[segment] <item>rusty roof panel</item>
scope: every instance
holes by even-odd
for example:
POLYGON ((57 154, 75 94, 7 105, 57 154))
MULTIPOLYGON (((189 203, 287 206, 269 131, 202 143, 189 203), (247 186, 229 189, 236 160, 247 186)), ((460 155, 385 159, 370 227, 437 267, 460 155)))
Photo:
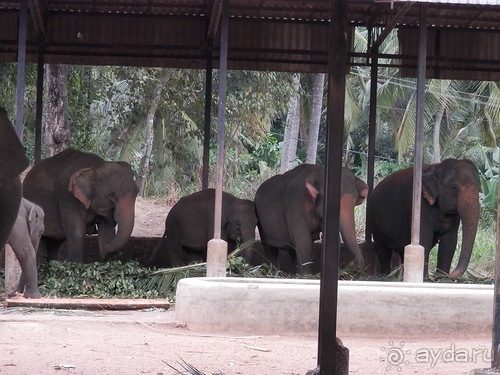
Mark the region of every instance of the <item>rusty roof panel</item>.
MULTIPOLYGON (((169 67, 204 68, 209 25, 218 20, 216 9, 221 0, 28 0, 33 14, 33 22, 28 22, 27 61, 34 62, 40 37, 45 44, 45 61, 71 64, 156 66, 169 67)), ((326 70, 331 0, 230 0, 228 67, 232 69, 245 69, 322 72, 326 70)), ((455 36, 459 30, 467 34, 485 30, 500 33, 500 6, 490 4, 492 0, 437 0, 427 2, 429 30, 437 32, 448 30, 455 36)), ((408 1, 348 0, 350 33, 357 26, 382 28, 393 23, 397 29, 418 27, 420 8, 415 1, 403 15, 400 11, 408 1)), ((19 1, 0 0, 0 61, 15 61, 17 57, 17 24, 19 1)), ((500 77, 500 68, 487 56, 477 53, 471 43, 469 52, 463 51, 466 57, 451 55, 442 69, 462 68, 465 60, 471 71, 475 68, 496 72, 496 77, 500 77)), ((210 30, 210 37, 214 38, 214 58, 218 60, 218 26, 210 30)), ((450 50, 462 49, 461 38, 446 38, 450 50)), ((498 51, 498 43, 487 47, 498 51)))
MULTIPOLYGON (((469 33, 463 30, 446 30, 436 31, 432 30, 428 32, 427 57, 427 72, 429 78, 488 80, 500 81, 500 49, 493 46, 500 46, 500 33, 487 30, 469 33)), ((418 50, 418 29, 399 29, 400 52, 406 56, 413 56, 415 61, 418 50)), ((415 63, 402 62, 401 75, 416 77, 415 63)))

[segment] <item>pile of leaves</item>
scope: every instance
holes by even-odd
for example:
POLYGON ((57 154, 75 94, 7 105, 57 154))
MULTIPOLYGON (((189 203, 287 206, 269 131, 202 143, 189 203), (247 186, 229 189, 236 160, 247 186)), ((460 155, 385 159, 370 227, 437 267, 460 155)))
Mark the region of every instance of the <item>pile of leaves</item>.
POLYGON ((43 296, 50 297, 79 297, 84 296, 98 298, 163 298, 168 297, 168 292, 162 294, 159 290, 143 288, 144 283, 151 278, 152 270, 141 266, 135 261, 124 262, 117 260, 112 260, 107 262, 97 262, 89 264, 83 264, 52 261, 39 267, 39 289, 43 296))

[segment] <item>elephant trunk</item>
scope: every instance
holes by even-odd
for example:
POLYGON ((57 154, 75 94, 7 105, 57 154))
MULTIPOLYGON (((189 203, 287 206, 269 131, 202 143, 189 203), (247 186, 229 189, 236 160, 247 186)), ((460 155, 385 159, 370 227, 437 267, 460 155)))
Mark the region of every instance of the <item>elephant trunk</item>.
POLYGON ((459 199, 458 209, 457 210, 462 223, 462 243, 460 256, 456 268, 448 275, 452 278, 456 278, 462 276, 466 270, 468 266, 472 252, 477 231, 480 208, 477 189, 468 189, 460 195, 468 197, 467 199, 459 199))
POLYGON ((114 219, 119 227, 116 234, 112 240, 101 248, 101 256, 104 257, 108 254, 117 250, 125 244, 129 238, 133 230, 135 217, 135 197, 128 197, 130 198, 120 200, 115 207, 114 219))
POLYGON ((354 257, 356 265, 362 271, 364 267, 364 257, 358 245, 355 227, 354 210, 357 200, 358 199, 348 194, 346 194, 341 197, 340 208, 340 231, 344 242, 354 257))

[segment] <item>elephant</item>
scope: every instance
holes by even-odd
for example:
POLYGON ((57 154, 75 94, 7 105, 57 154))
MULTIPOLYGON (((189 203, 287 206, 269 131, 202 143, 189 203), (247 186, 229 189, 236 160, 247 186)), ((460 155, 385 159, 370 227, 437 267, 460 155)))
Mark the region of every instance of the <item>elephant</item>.
POLYGON ((18 214, 13 228, 6 243, 11 246, 20 264, 22 272, 19 284, 18 291, 24 294, 24 298, 39 298, 37 266, 36 253, 42 235, 44 231, 44 213, 41 207, 36 205, 24 198, 22 198, 18 214))
MULTIPOLYGON (((437 269, 456 279, 465 272, 470 260, 478 225, 480 206, 479 202, 480 182, 476 166, 469 159, 446 159, 438 164, 424 164, 422 170, 422 192, 420 226, 420 244, 425 250, 425 275, 427 275, 429 254, 432 248, 439 242, 438 250, 437 269), (462 245, 459 260, 455 269, 450 273, 451 264, 456 247, 460 221, 462 225, 462 245)), ((380 262, 382 275, 391 272, 391 259, 393 250, 397 252, 403 261, 404 248, 411 240, 413 185, 413 166, 386 176, 373 190, 367 200, 367 225, 373 237, 375 251, 380 262)))
MULTIPOLYGON (((165 221, 165 232, 157 247, 153 250, 149 263, 154 265, 157 258, 165 261, 164 266, 177 267, 193 261, 206 261, 207 244, 214 236, 215 189, 208 188, 183 197, 170 209, 165 221)), ((227 192, 222 192, 222 199, 221 238, 228 243, 228 252, 233 251, 239 243, 255 240, 255 231, 257 224, 257 218, 254 204, 251 200, 241 199, 227 192)), ((251 249, 246 249, 244 256, 247 260, 250 255, 251 249)))
POLYGON ((97 234, 101 259, 124 245, 132 233, 135 217, 135 203, 138 191, 130 165, 125 162, 106 161, 96 155, 71 149, 67 149, 39 162, 27 174, 23 183, 23 193, 25 198, 41 206, 45 213, 45 228, 40 247, 55 243, 59 246, 66 239, 67 251, 66 261, 81 263, 83 259, 84 238, 86 234, 97 234))
POLYGON ((19 175, 27 168, 29 164, 24 152, 24 149, 12 125, 4 108, 0 108, 0 211, 0 250, 4 248, 16 220, 20 205, 22 196, 22 187, 19 175))
MULTIPOLYGON (((319 238, 323 223, 324 197, 324 182, 325 172, 324 167, 311 164, 302 164, 283 174, 276 175, 263 182, 256 191, 254 200, 257 212, 259 232, 266 256, 271 263, 277 265, 284 271, 309 273, 312 268, 310 264, 313 258, 313 242, 319 238), (279 264, 279 255, 281 249, 287 251, 291 257, 291 263, 288 270, 279 264)), ((354 217, 354 207, 362 203, 368 194, 368 187, 365 182, 356 177, 350 169, 343 167, 341 181, 340 224, 340 230, 343 240, 354 257, 356 265, 360 270, 364 268, 364 259, 357 242, 354 217)))

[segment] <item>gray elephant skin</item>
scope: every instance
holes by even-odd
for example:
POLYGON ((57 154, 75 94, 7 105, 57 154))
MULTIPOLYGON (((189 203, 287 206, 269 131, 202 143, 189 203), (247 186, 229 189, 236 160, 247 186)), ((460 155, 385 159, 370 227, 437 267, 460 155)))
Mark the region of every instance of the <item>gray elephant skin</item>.
MULTIPOLYGON (((170 210, 165 221, 165 232, 160 242, 151 255, 149 263, 165 267, 175 267, 187 264, 194 261, 206 261, 207 244, 214 236, 215 189, 205 189, 181 198, 170 210)), ((228 252, 233 251, 238 245, 247 241, 254 241, 257 222, 254 203, 250 200, 241 199, 227 192, 222 192, 221 238, 228 242, 228 252)), ((249 248, 243 256, 248 257, 249 248)))
MULTIPOLYGON (((261 239, 268 261, 287 272, 310 273, 312 269, 313 253, 313 242, 318 239, 323 228, 324 192, 324 183, 325 169, 321 166, 309 164, 302 164, 285 173, 274 176, 262 183, 256 193, 254 200, 259 221, 258 225, 261 239), (280 260, 282 252, 289 252, 292 262, 288 264, 280 260)), ((361 204, 368 194, 368 187, 365 182, 356 177, 350 169, 344 167, 342 170, 341 185, 340 218, 340 230, 344 243, 353 255, 358 268, 363 270, 364 262, 362 253, 357 242, 354 215, 355 206, 361 204)))
POLYGON ((21 202, 18 214, 13 228, 7 241, 15 254, 21 266, 22 273, 19 284, 18 291, 24 294, 24 298, 39 298, 37 264, 36 254, 40 240, 44 231, 44 213, 41 207, 23 198, 21 202))
MULTIPOLYGON (((438 251, 437 268, 451 277, 459 277, 466 271, 472 252, 478 224, 480 206, 479 202, 480 182, 476 166, 469 160, 447 159, 440 163, 424 165, 422 171, 422 188, 420 234, 420 244, 425 250, 426 275, 430 249, 439 242, 438 251), (457 244, 458 231, 460 223, 462 224, 462 245, 457 267, 450 273, 451 264, 457 244)), ((367 225, 373 237, 375 251, 379 259, 382 273, 387 275, 391 270, 391 259, 393 250, 399 253, 402 261, 404 254, 404 247, 411 242, 413 166, 387 176, 374 188, 368 199, 367 206, 367 225)))
POLYGON ((48 247, 49 256, 51 247, 58 249, 61 243, 66 239, 67 251, 66 261, 82 262, 85 234, 98 234, 99 250, 102 258, 119 249, 126 243, 132 233, 135 217, 135 203, 138 191, 130 165, 125 162, 106 161, 94 154, 68 149, 52 157, 42 160, 29 171, 23 182, 24 197, 42 207, 45 213, 45 230, 40 246, 48 247))
POLYGON ((0 251, 4 247, 10 234, 16 220, 22 196, 22 188, 21 181, 19 176, 22 171, 28 167, 28 161, 25 155, 23 147, 7 115, 6 109, 0 108, 0 205, 0 251))

